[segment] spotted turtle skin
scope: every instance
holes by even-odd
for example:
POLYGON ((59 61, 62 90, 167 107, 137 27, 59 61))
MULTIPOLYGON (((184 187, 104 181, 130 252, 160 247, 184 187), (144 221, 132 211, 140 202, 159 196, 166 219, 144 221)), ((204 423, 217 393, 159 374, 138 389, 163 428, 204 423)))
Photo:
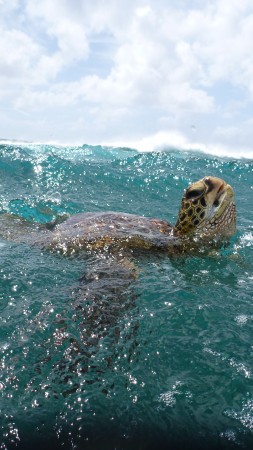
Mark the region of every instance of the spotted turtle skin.
POLYGON ((236 227, 236 211, 234 195, 232 187, 220 178, 212 177, 206 177, 193 184, 185 191, 183 196, 177 222, 174 229, 176 235, 199 235, 229 237, 235 233, 236 227))
POLYGON ((224 181, 215 177, 206 177, 191 185, 186 191, 183 196, 176 224, 174 227, 164 220, 143 217, 137 215, 117 212, 83 213, 75 215, 55 227, 50 237, 49 247, 61 251, 69 253, 81 248, 96 249, 110 248, 140 250, 164 250, 172 254, 193 249, 193 243, 208 240, 214 238, 228 238, 235 233, 236 225, 236 211, 234 199, 234 193, 232 187, 224 181))
POLYGON ((7 239, 22 242, 27 242, 64 253, 69 254, 85 249, 94 250, 113 249, 117 251, 128 249, 133 250, 163 250, 171 254, 190 251, 201 243, 214 238, 227 239, 236 232, 236 210, 233 188, 223 180, 219 178, 208 176, 190 185, 183 195, 177 221, 174 227, 169 223, 160 219, 143 217, 138 215, 117 212, 81 213, 73 216, 58 224, 51 224, 46 227, 28 223, 22 219, 1 216, 0 223, 0 234, 7 239))

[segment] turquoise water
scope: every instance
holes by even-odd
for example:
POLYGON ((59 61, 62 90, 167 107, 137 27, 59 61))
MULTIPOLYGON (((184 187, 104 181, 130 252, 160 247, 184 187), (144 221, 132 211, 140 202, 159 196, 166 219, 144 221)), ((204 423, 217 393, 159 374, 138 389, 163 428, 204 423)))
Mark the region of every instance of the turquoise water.
POLYGON ((103 256, 88 254, 68 257, 0 239, 1 277, 0 308, 0 385, 1 397, 0 448, 69 448, 106 449, 201 448, 253 448, 253 267, 252 258, 253 236, 253 162, 249 160, 224 159, 202 154, 179 151, 141 154, 131 149, 114 149, 99 147, 59 147, 40 145, 1 144, 0 149, 0 207, 2 213, 11 212, 44 224, 61 215, 87 211, 120 211, 161 218, 175 223, 183 190, 191 183, 206 175, 222 177, 234 187, 238 213, 238 231, 229 246, 214 255, 171 258, 157 254, 144 254, 136 258, 137 278, 133 283, 123 283, 112 303, 109 285, 104 284, 100 293, 99 285, 84 277, 102 263, 103 256), (88 346, 81 338, 82 325, 91 312, 92 334, 88 346), (88 286, 96 291, 94 303, 85 304, 84 293, 88 286), (98 329, 103 315, 106 330, 101 338, 98 329))

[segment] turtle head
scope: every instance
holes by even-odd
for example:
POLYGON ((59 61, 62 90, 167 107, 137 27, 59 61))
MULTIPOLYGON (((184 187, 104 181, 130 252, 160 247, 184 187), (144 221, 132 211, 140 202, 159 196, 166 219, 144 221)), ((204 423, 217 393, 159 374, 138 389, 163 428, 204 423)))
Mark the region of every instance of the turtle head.
POLYGON ((174 230, 177 235, 202 235, 208 237, 220 236, 221 237, 230 237, 236 232, 236 212, 234 194, 232 187, 223 180, 215 177, 207 176, 189 186, 183 196, 177 222, 174 230))

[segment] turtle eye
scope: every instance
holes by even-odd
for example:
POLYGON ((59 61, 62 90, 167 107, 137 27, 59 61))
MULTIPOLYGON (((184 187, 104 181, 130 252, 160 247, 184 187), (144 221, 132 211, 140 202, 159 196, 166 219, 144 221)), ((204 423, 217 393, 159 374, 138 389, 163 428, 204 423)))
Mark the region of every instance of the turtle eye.
POLYGON ((218 207, 219 205, 219 200, 217 199, 215 199, 213 203, 213 206, 218 207))
POLYGON ((185 196, 187 200, 199 197, 203 194, 203 190, 201 189, 192 189, 194 190, 190 190, 186 191, 186 192, 185 196))

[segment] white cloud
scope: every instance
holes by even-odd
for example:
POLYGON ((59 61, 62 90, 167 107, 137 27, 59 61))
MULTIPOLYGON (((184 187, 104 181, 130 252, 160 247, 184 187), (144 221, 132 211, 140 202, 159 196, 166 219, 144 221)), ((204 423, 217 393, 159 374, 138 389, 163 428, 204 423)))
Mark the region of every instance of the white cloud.
POLYGON ((44 0, 43 2, 39 2, 32 0, 27 0, 27 6, 26 10, 29 18, 44 29, 45 33, 49 36, 56 39, 59 53, 66 64, 76 59, 82 59, 88 57, 88 43, 86 33, 86 28, 80 20, 71 17, 71 12, 74 8, 72 3, 65 1, 57 1, 44 0))
MULTIPOLYGON (((245 123, 250 118, 253 96, 253 55, 251 50, 253 38, 253 5, 251 0, 234 1, 221 0, 197 2, 195 7, 186 2, 176 2, 164 0, 107 0, 82 0, 75 2, 68 0, 21 1, 9 0, 7 9, 7 2, 0 1, 0 66, 1 88, 0 95, 13 105, 13 118, 15 110, 24 112, 39 121, 40 115, 51 123, 61 114, 62 130, 58 137, 64 140, 67 135, 65 129, 73 130, 73 141, 79 136, 83 140, 81 117, 79 129, 77 123, 77 116, 83 112, 88 118, 89 129, 88 138, 100 128, 100 140, 108 139, 108 127, 112 136, 131 134, 132 140, 144 134, 146 121, 146 134, 161 132, 161 123, 167 124, 175 133, 165 135, 170 139, 175 135, 186 136, 186 142, 191 140, 190 124, 197 123, 197 136, 200 141, 206 140, 211 144, 226 140, 227 145, 235 143, 240 122, 245 123), (235 98, 227 101, 221 91, 221 85, 233 86, 235 98), (231 103, 238 105, 238 109, 230 107, 231 103), (106 64, 106 71, 99 71, 106 64)), ((27 122, 26 138, 36 139, 35 133, 27 122)), ((10 110, 6 128, 11 137, 18 137, 12 135, 10 110)), ((3 122, 0 134, 6 133, 3 122)), ((60 130, 60 124, 56 124, 55 129, 60 130)), ((45 131, 44 140, 49 139, 45 131)), ((242 146, 242 139, 237 140, 242 146)))
POLYGON ((8 30, 2 29, 1 33, 0 48, 0 76, 7 79, 8 81, 14 78, 15 80, 20 79, 27 75, 34 61, 39 57, 40 51, 39 46, 25 33, 19 30, 8 30))

